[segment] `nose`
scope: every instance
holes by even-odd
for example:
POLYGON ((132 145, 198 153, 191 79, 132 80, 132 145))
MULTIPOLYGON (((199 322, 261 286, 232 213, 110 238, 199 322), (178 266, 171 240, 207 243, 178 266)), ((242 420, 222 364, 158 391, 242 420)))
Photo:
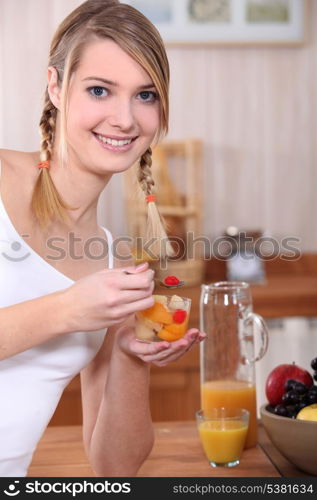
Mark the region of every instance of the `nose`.
POLYGON ((123 130, 130 130, 134 125, 135 120, 134 119, 134 115, 133 111, 132 104, 130 100, 122 98, 123 99, 117 99, 112 103, 112 107, 109 111, 108 122, 111 126, 115 128, 119 128, 123 130))

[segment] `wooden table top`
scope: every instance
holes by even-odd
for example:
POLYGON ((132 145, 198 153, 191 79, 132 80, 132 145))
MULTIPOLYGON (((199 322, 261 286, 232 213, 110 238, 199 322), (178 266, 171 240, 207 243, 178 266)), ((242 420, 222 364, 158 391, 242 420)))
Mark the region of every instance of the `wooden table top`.
MULTIPOLYGON (((183 422, 162 422, 154 424, 156 437, 153 449, 150 455, 139 470, 138 476, 143 477, 282 477, 310 477, 294 467, 278 452, 270 441, 262 427, 259 428, 259 444, 255 447, 244 451, 239 465, 233 468, 215 468, 210 467, 202 449, 195 422, 187 421, 183 422)), ((82 426, 50 426, 46 430, 33 457, 32 463, 29 469, 28 477, 95 477, 85 455, 82 440, 82 426)))

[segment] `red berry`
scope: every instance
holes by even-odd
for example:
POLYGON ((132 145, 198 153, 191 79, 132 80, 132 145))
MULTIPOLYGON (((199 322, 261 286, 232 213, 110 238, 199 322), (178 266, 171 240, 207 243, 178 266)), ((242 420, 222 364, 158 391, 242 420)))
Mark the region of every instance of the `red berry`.
POLYGON ((171 285, 178 285, 180 281, 179 280, 176 276, 167 276, 166 278, 165 276, 164 282, 165 284, 170 286, 171 285))
POLYGON ((186 310, 178 309, 174 312, 173 317, 173 321, 176 323, 182 323, 185 321, 187 314, 186 310))

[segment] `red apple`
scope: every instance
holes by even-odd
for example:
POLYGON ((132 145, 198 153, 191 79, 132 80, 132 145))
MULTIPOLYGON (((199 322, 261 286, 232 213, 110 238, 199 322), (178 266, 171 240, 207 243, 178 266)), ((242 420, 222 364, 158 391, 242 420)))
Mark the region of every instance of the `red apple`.
POLYGON ((313 385, 313 381, 312 377, 308 371, 300 367, 293 362, 293 364, 282 364, 275 367, 269 374, 267 378, 266 383, 265 390, 268 401, 271 405, 276 405, 282 403, 282 396, 285 391, 284 387, 287 380, 292 379, 303 383, 308 386, 313 385))

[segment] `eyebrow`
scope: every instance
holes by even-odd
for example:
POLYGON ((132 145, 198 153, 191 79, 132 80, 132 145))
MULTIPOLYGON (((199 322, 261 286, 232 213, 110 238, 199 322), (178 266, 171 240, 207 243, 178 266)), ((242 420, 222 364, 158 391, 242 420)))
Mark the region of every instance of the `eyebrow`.
MULTIPOLYGON (((99 81, 105 84, 110 85, 117 87, 119 86, 119 83, 106 79, 100 77, 92 76, 90 77, 84 78, 83 81, 91 80, 98 81, 99 81)), ((137 88, 142 89, 146 89, 155 88, 155 85, 152 83, 148 83, 137 88)))

